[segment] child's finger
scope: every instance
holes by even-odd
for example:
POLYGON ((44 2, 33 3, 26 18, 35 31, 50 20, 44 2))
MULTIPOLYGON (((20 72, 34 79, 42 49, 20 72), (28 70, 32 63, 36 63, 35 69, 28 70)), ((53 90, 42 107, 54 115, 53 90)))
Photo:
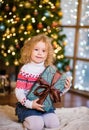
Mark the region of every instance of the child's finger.
POLYGON ((40 108, 37 110, 43 111, 45 111, 41 108, 40 108))
POLYGON ((38 107, 43 108, 45 106, 38 104, 38 107))
POLYGON ((39 110, 44 111, 43 109, 43 105, 39 105, 39 110))
POLYGON ((36 101, 34 102, 36 102, 40 99, 38 98, 34 100, 36 101))

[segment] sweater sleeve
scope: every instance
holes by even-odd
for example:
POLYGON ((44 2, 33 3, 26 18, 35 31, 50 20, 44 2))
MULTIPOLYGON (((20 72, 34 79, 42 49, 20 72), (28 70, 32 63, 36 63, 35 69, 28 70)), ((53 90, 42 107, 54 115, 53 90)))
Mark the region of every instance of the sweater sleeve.
POLYGON ((32 101, 28 100, 26 97, 26 90, 27 92, 26 88, 27 80, 26 76, 23 72, 22 70, 21 70, 18 75, 16 84, 15 93, 17 99, 20 103, 28 108, 32 108, 32 101))
POLYGON ((18 101, 23 105, 28 108, 31 108, 32 110, 32 103, 34 102, 27 99, 23 89, 15 88, 15 94, 18 101))

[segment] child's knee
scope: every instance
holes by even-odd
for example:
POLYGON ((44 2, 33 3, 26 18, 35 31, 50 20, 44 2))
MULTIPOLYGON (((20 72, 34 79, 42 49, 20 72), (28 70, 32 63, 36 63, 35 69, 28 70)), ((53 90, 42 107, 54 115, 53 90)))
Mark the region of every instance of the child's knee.
POLYGON ((30 120, 25 120, 23 124, 25 125, 23 126, 31 130, 42 130, 44 127, 44 123, 43 119, 39 117, 40 118, 36 118, 36 116, 33 121, 33 118, 30 118, 30 120))
POLYGON ((40 121, 36 122, 35 124, 35 121, 33 125, 31 124, 30 126, 31 130, 43 130, 44 126, 44 123, 42 122, 38 122, 40 121))
POLYGON ((57 128, 61 125, 60 124, 58 117, 57 118, 56 114, 52 113, 50 114, 48 114, 44 116, 45 127, 50 128, 57 128))

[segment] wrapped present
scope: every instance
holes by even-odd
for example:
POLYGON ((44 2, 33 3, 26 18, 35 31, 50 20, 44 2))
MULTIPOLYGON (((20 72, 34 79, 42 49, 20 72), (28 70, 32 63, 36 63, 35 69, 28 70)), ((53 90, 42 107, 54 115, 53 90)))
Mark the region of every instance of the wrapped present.
POLYGON ((60 95, 64 89, 65 82, 66 78, 66 74, 61 74, 57 69, 52 66, 48 66, 40 76, 33 86, 31 90, 28 94, 27 97, 29 100, 33 100, 39 98, 38 102, 39 104, 43 104, 44 105, 44 109, 45 111, 49 111, 52 107, 53 109, 53 103, 59 102, 61 101, 61 97, 60 95))

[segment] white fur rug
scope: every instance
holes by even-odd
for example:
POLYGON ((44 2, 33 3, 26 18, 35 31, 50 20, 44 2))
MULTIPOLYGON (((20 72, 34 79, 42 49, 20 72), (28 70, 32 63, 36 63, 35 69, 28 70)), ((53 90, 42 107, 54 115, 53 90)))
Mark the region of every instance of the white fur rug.
MULTIPOLYGON (((60 123, 60 128, 58 129, 51 129, 54 130, 89 130, 89 108, 85 107, 77 107, 75 108, 57 108, 56 110, 56 114, 58 115, 60 123)), ((15 108, 12 107, 7 105, 1 105, 0 108, 0 130, 24 130, 24 129, 21 123, 18 123, 17 120, 18 120, 16 115, 15 114, 15 108)), ((47 130, 52 130, 50 129, 44 129, 47 130)))

